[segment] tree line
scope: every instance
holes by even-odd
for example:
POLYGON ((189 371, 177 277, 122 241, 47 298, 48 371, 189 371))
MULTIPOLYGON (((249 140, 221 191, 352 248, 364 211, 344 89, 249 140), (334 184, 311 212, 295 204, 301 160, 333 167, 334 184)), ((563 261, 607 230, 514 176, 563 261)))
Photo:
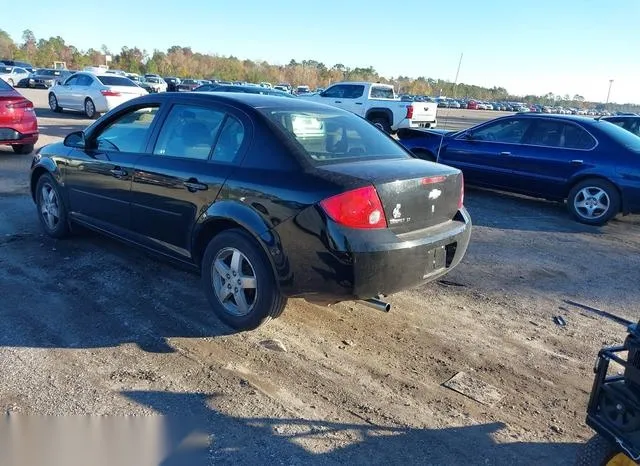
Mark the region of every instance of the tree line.
MULTIPOLYGON (((286 82, 294 85, 307 85, 314 89, 342 81, 366 81, 392 84, 400 94, 442 96, 493 101, 518 101, 585 108, 598 107, 596 102, 587 102, 579 95, 561 96, 550 93, 543 96, 513 96, 503 87, 490 88, 464 83, 455 84, 447 80, 424 77, 415 78, 400 76, 394 78, 381 76, 372 66, 352 68, 339 63, 332 66, 313 60, 291 61, 285 65, 276 65, 261 61, 243 60, 233 56, 212 55, 195 52, 189 47, 175 45, 165 51, 157 50, 149 51, 134 47, 124 47, 118 52, 113 52, 105 44, 99 49, 80 50, 59 36, 39 40, 31 30, 24 30, 20 42, 16 42, 4 31, 0 29, 0 58, 26 61, 37 67, 52 67, 55 61, 65 62, 68 69, 81 69, 85 67, 105 64, 107 55, 111 57, 110 67, 128 72, 141 74, 149 73, 186 78, 275 83, 286 82)), ((626 104, 615 108, 628 111, 639 111, 640 106, 626 104)))

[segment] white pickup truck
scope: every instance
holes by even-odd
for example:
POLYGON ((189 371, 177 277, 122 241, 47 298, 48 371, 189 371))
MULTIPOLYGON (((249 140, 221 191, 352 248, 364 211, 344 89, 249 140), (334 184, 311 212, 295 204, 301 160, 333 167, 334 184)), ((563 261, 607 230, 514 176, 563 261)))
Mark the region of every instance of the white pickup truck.
POLYGON ((350 111, 365 118, 381 129, 389 133, 394 132, 401 128, 435 128, 437 124, 437 104, 428 102, 412 102, 402 101, 396 97, 393 86, 385 84, 362 82, 341 82, 331 86, 322 92, 309 95, 302 95, 301 97, 323 103, 350 111))

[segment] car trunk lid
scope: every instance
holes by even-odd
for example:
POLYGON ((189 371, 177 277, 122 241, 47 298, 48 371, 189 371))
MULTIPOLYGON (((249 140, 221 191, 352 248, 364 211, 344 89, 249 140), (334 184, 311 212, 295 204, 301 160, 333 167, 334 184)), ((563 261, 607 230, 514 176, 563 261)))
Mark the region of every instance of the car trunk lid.
POLYGON ((461 199, 463 179, 460 171, 451 167, 416 159, 384 159, 386 160, 365 161, 334 164, 321 167, 321 170, 348 176, 356 179, 363 184, 372 184, 376 189, 382 203, 388 227, 397 234, 423 229, 452 220, 458 211, 461 199))

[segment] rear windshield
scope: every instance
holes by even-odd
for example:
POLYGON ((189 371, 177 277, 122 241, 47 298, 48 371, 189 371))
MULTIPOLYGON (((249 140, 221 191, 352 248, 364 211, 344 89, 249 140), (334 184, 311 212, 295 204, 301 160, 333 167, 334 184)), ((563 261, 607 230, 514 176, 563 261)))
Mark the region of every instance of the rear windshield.
POLYGON ((600 129, 615 141, 632 151, 640 153, 640 137, 612 122, 608 122, 603 120, 600 129))
POLYGON ((293 139, 303 150, 311 161, 321 163, 339 163, 345 161, 358 159, 393 158, 409 158, 408 154, 397 144, 377 128, 362 118, 353 114, 339 111, 314 109, 309 111, 297 109, 291 110, 263 108, 259 110, 278 126, 288 138, 293 139))
POLYGON ((105 75, 101 76, 97 76, 97 79, 103 84, 107 86, 128 86, 132 87, 136 86, 131 80, 125 77, 117 76, 108 76, 105 75))

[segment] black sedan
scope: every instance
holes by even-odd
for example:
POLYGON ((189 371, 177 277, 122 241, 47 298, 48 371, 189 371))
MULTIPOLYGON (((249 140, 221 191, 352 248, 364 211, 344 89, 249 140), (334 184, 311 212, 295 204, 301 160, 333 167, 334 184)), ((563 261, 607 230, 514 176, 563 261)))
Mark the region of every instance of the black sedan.
POLYGON ((215 313, 232 328, 251 329, 281 314, 289 297, 306 297, 311 301, 326 304, 393 293, 440 277, 460 262, 467 248, 472 224, 463 205, 463 177, 458 169, 413 158, 403 147, 356 114, 303 100, 250 94, 164 93, 136 98, 107 113, 83 132, 70 133, 63 142, 43 147, 34 158, 31 170, 31 190, 44 231, 52 237, 64 237, 76 223, 182 262, 200 270, 205 293, 215 313))
POLYGON ((467 183, 559 201, 567 200, 568 211, 580 222, 593 225, 603 225, 619 213, 640 213, 640 138, 606 121, 572 116, 526 113, 496 119, 459 132, 449 132, 438 130, 401 130, 398 135, 402 144, 420 158, 439 162, 462 169, 467 183))

